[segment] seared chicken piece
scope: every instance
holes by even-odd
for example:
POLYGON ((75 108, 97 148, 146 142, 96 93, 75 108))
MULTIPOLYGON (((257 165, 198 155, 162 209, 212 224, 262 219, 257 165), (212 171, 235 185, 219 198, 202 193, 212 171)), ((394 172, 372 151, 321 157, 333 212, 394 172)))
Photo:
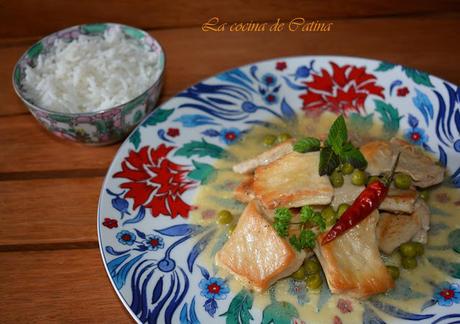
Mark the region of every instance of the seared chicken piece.
POLYGON ((305 259, 305 252, 297 253, 287 241, 279 236, 271 225, 260 212, 255 201, 251 201, 244 210, 233 233, 221 250, 217 252, 215 259, 217 265, 227 270, 246 285, 251 288, 259 292, 266 290, 269 286, 278 280, 291 274, 299 268, 305 259))
POLYGON ((424 154, 415 147, 404 141, 394 138, 390 142, 382 141, 373 141, 363 145, 360 149, 362 153, 368 161, 368 165, 367 170, 370 174, 375 175, 390 171, 396 155, 401 152, 400 159, 396 171, 406 173, 410 175, 414 181, 414 185, 424 188, 442 182, 444 175, 444 168, 438 165, 430 158, 424 154))
POLYGON ((249 173, 253 171, 260 166, 266 165, 276 160, 293 151, 293 144, 294 140, 290 139, 277 145, 270 149, 260 154, 254 158, 241 162, 233 166, 233 171, 240 174, 249 173))
POLYGON ((321 264, 327 280, 330 289, 332 293, 343 293, 358 298, 365 298, 375 294, 384 292, 394 287, 394 282, 387 270, 382 260, 378 249, 375 230, 379 215, 378 211, 375 211, 365 219, 342 235, 331 242, 324 245, 320 243, 325 234, 319 235, 317 240, 317 244, 314 250, 321 264))
POLYGON ((338 206, 343 203, 351 204, 359 195, 365 188, 364 186, 356 186, 351 183, 351 176, 344 176, 344 184, 340 187, 334 188, 334 192, 333 199, 330 206, 337 210, 338 206))
POLYGON ((377 238, 380 250, 386 254, 390 254, 403 243, 407 242, 421 229, 421 225, 417 216, 415 213, 409 215, 405 214, 401 214, 381 213, 379 222, 378 223, 376 231, 377 238))
POLYGON ((377 238, 380 250, 387 254, 391 254, 394 250, 402 244, 411 240, 417 241, 422 243, 426 243, 426 238, 429 227, 429 211, 428 207, 424 201, 419 199, 415 204, 415 208, 413 214, 398 214, 382 213, 376 229, 377 238))
MULTIPOLYGON (((398 212, 409 213, 413 212, 417 194, 416 190, 410 189, 406 190, 402 190, 392 187, 389 191, 386 197, 378 209, 394 212, 398 212)), ((353 202, 364 189, 364 186, 357 186, 352 184, 349 176, 345 176, 343 187, 334 188, 334 196, 331 205, 334 209, 337 209, 339 205, 343 203, 352 204, 353 202)))
POLYGON ((412 189, 403 190, 391 187, 387 195, 381 204, 378 209, 397 213, 403 212, 401 213, 412 213, 414 210, 414 205, 417 198, 417 194, 416 190, 412 189))
POLYGON ((318 172, 319 158, 319 152, 303 153, 292 152, 265 166, 258 167, 255 171, 253 189, 256 196, 266 209, 274 209, 278 207, 300 207, 306 205, 325 205, 331 202, 333 194, 333 189, 327 176, 319 176, 318 172))
POLYGON ((248 175, 235 189, 234 194, 234 198, 239 201, 243 203, 247 203, 254 199, 255 195, 252 186, 253 188, 253 176, 248 175))

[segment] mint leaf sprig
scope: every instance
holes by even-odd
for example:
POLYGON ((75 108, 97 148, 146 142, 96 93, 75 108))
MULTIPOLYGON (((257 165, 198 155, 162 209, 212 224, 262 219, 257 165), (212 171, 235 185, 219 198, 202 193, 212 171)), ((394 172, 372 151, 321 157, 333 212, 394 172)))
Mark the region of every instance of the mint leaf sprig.
POLYGON ((321 146, 321 142, 318 138, 310 137, 302 138, 295 143, 293 147, 294 151, 301 153, 320 151, 319 176, 330 175, 340 164, 349 163, 355 168, 362 169, 367 168, 367 162, 365 158, 358 148, 353 145, 348 139, 348 132, 344 117, 340 115, 331 126, 326 140, 321 146))
POLYGON ((300 228, 300 232, 298 236, 292 234, 289 238, 290 243, 298 252, 305 248, 314 248, 316 241, 316 233, 310 229, 306 229, 306 225, 313 225, 318 227, 321 232, 325 231, 326 225, 324 220, 319 212, 315 212, 310 206, 306 205, 301 208, 300 213, 300 222, 291 222, 293 216, 291 212, 288 208, 276 208, 275 213, 274 222, 273 226, 280 237, 285 237, 289 236, 288 229, 290 225, 298 225, 300 228))
POLYGON ((316 151, 320 150, 321 146, 321 143, 319 139, 312 137, 306 137, 299 140, 293 145, 294 151, 301 153, 316 151))

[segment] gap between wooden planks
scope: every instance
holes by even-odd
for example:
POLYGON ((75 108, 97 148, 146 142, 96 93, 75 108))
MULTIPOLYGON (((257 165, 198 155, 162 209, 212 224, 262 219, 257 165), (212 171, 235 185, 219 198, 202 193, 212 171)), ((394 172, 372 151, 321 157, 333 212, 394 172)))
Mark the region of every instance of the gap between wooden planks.
MULTIPOLYGON (((369 57, 403 64, 423 70, 456 83, 460 83, 460 68, 457 63, 458 42, 454 42, 460 25, 460 12, 447 14, 404 18, 354 19, 336 21, 332 32, 324 33, 283 32, 279 33, 264 32, 260 33, 202 32, 200 27, 173 29, 152 31, 151 34, 158 39, 165 49, 167 59, 166 82, 163 93, 163 101, 198 81, 227 69, 257 61, 277 57, 295 55, 325 55, 330 54, 369 57)), ((0 87, 7 90, 0 92, 0 115, 26 114, 27 110, 15 94, 11 84, 11 77, 14 64, 20 56, 33 42, 0 49, 0 59, 3 63, 0 67, 0 87)))
POLYGON ((101 256, 98 249, 75 250, 18 252, 6 252, 0 253, 1 264, 0 269, 0 295, 2 299, 0 305, 1 323, 132 323, 132 319, 119 300, 110 282, 102 263, 101 256))

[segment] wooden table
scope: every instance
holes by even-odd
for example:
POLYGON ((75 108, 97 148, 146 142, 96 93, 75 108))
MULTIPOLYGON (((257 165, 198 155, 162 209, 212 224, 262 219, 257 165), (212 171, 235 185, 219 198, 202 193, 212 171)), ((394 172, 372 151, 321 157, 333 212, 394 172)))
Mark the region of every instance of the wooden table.
POLYGON ((97 242, 96 225, 96 209, 102 179, 120 144, 98 148, 62 142, 42 129, 17 98, 11 86, 12 69, 17 59, 34 41, 47 34, 68 26, 82 23, 108 21, 130 24, 150 31, 163 45, 167 55, 166 82, 161 103, 179 91, 204 78, 226 69, 259 60, 282 56, 309 54, 332 54, 368 57, 405 64, 431 73, 460 85, 459 41, 460 23, 460 1, 380 1, 372 3, 362 0, 337 1, 294 1, 252 1, 238 0, 233 2, 170 0, 148 1, 112 1, 1 0, 0 5, 0 84, 2 89, 0 96, 0 323, 56 322, 61 323, 77 322, 81 323, 130 322, 130 316, 119 301, 103 268, 97 242), (225 22, 255 21, 259 22, 288 21, 296 17, 334 22, 332 31, 324 33, 305 32, 202 32, 201 25, 215 15, 225 22))

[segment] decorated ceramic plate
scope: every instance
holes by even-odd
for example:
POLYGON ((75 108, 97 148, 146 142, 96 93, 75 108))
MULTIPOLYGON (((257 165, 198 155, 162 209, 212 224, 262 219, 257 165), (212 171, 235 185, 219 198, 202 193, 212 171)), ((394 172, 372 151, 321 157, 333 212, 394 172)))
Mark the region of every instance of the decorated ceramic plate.
POLYGON ((100 196, 98 215, 99 240, 104 264, 114 288, 125 306, 137 322, 160 323, 347 323, 419 322, 440 323, 458 323, 460 319, 460 235, 458 211, 460 200, 460 89, 455 85, 409 67, 361 58, 327 56, 302 56, 268 60, 227 71, 203 81, 180 93, 157 109, 132 133, 119 150, 107 174, 100 196), (231 172, 232 165, 262 152, 274 142, 294 136, 323 136, 339 113, 345 116, 349 131, 360 137, 372 136, 387 139, 396 135, 431 155, 449 170, 443 183, 429 190, 428 204, 432 213, 428 242, 414 269, 401 268, 398 252, 383 259, 401 270, 394 289, 368 299, 358 300, 342 295, 331 294, 324 279, 320 288, 310 289, 305 280, 289 277, 279 281, 264 293, 252 292, 214 264, 214 257, 232 234, 236 220, 245 206, 233 199, 233 192, 243 178, 231 172), (231 214, 222 225, 215 223, 220 210, 228 210, 231 214))

